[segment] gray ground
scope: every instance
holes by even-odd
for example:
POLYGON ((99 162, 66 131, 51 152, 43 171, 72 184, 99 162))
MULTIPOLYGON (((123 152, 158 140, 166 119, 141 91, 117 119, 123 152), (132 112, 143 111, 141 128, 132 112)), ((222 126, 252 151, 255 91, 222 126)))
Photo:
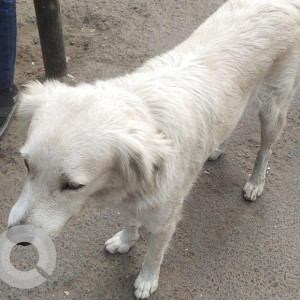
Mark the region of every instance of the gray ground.
MULTIPOLYGON (((241 195, 241 189, 249 175, 259 143, 259 128, 256 105, 251 105, 233 135, 225 155, 218 161, 207 164, 185 203, 182 220, 167 253, 162 267, 159 288, 151 299, 252 299, 277 299, 283 300, 300 299, 300 207, 299 203, 300 183, 299 171, 300 167, 300 102, 298 97, 292 104, 284 133, 274 149, 264 194, 254 203, 245 202, 241 195)), ((113 0, 79 1, 61 0, 67 55, 71 58, 68 64, 69 73, 75 76, 75 82, 115 76, 132 70, 148 58, 171 48, 186 37, 224 1, 185 0, 171 1, 113 0)), ((133 299, 133 283, 140 269, 149 238, 145 230, 140 231, 142 238, 128 254, 112 256, 104 251, 103 243, 122 227, 117 214, 108 211, 100 212, 96 203, 88 203, 79 218, 67 226, 61 236, 55 241, 58 253, 57 266, 54 273, 46 283, 37 288, 25 291, 18 290, 0 282, 0 299, 133 299)), ((0 145, 0 232, 5 230, 9 210, 17 199, 26 172, 18 151, 24 139, 17 131, 13 123, 7 135, 0 145)), ((19 86, 30 79, 42 77, 43 73, 39 42, 31 0, 18 0, 19 19, 18 58, 16 69, 16 82, 19 86)), ((38 257, 33 248, 18 247, 12 254, 13 263, 20 269, 30 270, 36 264, 38 257)))

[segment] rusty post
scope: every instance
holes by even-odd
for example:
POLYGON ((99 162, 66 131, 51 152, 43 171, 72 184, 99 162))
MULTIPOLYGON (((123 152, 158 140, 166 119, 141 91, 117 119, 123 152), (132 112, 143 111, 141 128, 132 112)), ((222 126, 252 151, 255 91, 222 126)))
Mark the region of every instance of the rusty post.
POLYGON ((65 53, 61 19, 60 10, 59 0, 34 0, 34 3, 39 33, 42 52, 45 70, 45 74, 47 78, 58 78, 63 76, 67 74, 66 58, 65 53))

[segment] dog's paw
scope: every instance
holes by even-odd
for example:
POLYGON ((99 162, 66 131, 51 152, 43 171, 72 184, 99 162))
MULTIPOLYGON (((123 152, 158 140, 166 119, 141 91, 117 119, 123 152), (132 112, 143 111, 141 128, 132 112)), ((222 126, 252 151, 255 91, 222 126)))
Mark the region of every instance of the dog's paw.
POLYGON ((251 183, 253 182, 247 181, 243 189, 243 194, 244 198, 251 201, 255 201, 257 198, 258 197, 262 194, 264 186, 264 183, 257 184, 251 183))
POLYGON ((222 153, 223 155, 224 151, 218 148, 216 149, 215 149, 209 157, 208 160, 211 161, 217 160, 221 155, 222 153))
POLYGON ((137 299, 145 299, 149 297, 153 293, 157 290, 158 284, 159 275, 151 275, 146 276, 142 274, 142 271, 137 278, 134 285, 135 288, 135 292, 134 293, 137 299))
POLYGON ((139 236, 138 234, 135 236, 134 237, 130 236, 126 236, 123 232, 124 231, 120 231, 111 238, 112 239, 107 240, 105 244, 106 248, 107 251, 112 254, 117 253, 127 253, 137 240, 138 240, 139 236))

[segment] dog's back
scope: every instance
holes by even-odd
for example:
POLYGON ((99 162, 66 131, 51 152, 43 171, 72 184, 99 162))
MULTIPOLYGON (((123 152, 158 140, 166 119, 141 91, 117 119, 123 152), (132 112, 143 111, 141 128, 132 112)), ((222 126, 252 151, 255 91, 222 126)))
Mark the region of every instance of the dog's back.
POLYGON ((160 68, 176 68, 197 63, 201 64, 206 63, 212 70, 215 76, 219 73, 222 77, 224 72, 228 78, 228 70, 233 71, 231 74, 238 77, 240 82, 241 88, 249 87, 249 77, 254 80, 263 75, 273 62, 296 44, 299 44, 300 36, 300 1, 296 0, 233 0, 228 2, 224 5, 204 23, 186 40, 174 49, 161 56, 155 58, 147 62, 141 69, 148 70, 160 68), (242 79, 245 75, 247 79, 247 83, 242 79))
MULTIPOLYGON (((299 64, 297 57, 299 51, 300 35, 300 0, 233 0, 227 2, 214 14, 209 18, 186 40, 171 51, 150 60, 137 71, 144 73, 155 71, 173 74, 175 81, 179 76, 186 86, 191 86, 193 90, 199 92, 205 90, 205 96, 207 100, 206 107, 212 106, 217 119, 216 123, 218 128, 214 133, 217 144, 228 137, 240 118, 248 101, 258 88, 261 82, 279 63, 274 63, 292 57, 288 54, 293 51, 293 63, 287 67, 280 65, 285 69, 291 66, 295 71, 299 64), (230 115, 231 122, 227 120, 230 115)), ((201 108, 205 105, 201 96, 201 108)))

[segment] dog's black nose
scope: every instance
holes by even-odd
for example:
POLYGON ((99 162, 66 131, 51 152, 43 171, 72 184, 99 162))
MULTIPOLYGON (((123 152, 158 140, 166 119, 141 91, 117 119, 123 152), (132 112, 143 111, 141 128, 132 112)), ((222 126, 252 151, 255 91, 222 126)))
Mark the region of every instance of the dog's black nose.
MULTIPOLYGON (((16 244, 22 246, 26 247, 32 244, 28 242, 21 242, 16 244)), ((16 226, 25 224, 25 222, 21 222, 23 221, 20 222, 16 224, 14 224, 9 226, 8 229, 10 229, 16 226)))
POLYGON ((25 247, 31 245, 31 243, 27 242, 21 242, 16 245, 20 245, 25 247))

